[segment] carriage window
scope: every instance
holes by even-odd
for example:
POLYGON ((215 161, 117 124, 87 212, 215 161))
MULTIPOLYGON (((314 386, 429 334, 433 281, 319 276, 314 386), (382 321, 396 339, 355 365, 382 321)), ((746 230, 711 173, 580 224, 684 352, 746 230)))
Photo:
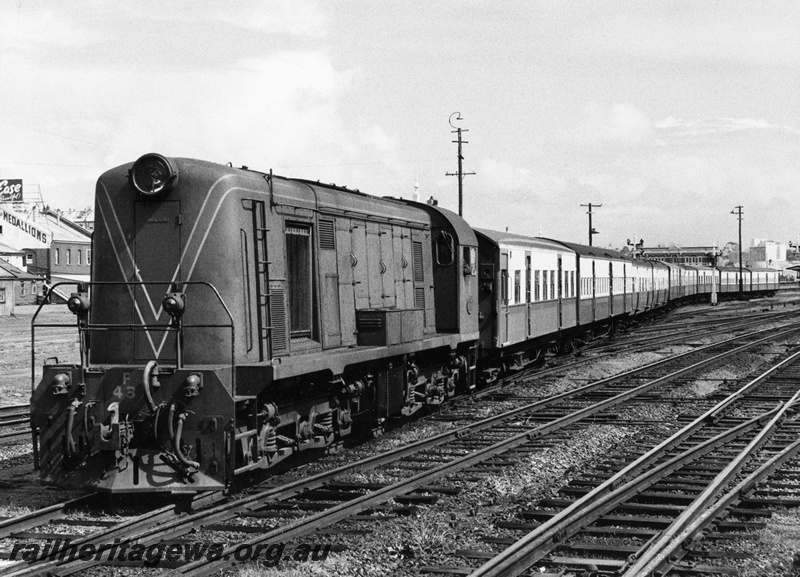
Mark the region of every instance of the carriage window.
POLYGON ((519 304, 521 301, 521 271, 517 269, 514 273, 514 300, 515 304, 519 304))
POLYGON ((291 338, 311 338, 312 332, 312 266, 311 243, 311 226, 299 224, 289 224, 286 229, 286 269, 290 314, 290 330, 291 338))
POLYGON ((536 270, 534 273, 534 300, 537 301, 541 300, 540 297, 540 271, 536 270))

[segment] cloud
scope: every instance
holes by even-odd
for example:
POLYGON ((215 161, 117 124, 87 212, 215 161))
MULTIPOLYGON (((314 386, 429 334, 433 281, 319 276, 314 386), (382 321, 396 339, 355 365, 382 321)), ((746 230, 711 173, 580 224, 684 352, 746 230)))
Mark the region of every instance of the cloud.
POLYGON ((582 144, 599 144, 610 143, 628 146, 641 144, 650 138, 652 131, 652 123, 642 111, 632 106, 625 104, 619 104, 609 107, 591 103, 585 107, 579 125, 569 134, 567 138, 582 144))
POLYGON ((730 2, 722 6, 715 3, 687 3, 678 8, 671 3, 640 4, 641 9, 620 10, 617 3, 601 3, 577 17, 579 24, 572 27, 567 42, 574 52, 653 59, 662 61, 737 62, 753 65, 797 65, 800 61, 800 37, 797 33, 800 16, 795 2, 773 3, 772 7, 756 4, 730 2))
POLYGON ((7 3, 4 9, 0 10, 0 16, 3 20, 2 33, 0 37, 0 46, 3 52, 11 51, 17 53, 34 53, 41 45, 56 46, 67 46, 72 47, 96 43, 103 37, 102 33, 81 25, 79 20, 74 17, 79 15, 76 11, 73 18, 65 17, 61 9, 40 9, 35 11, 19 10, 12 10, 7 3))
POLYGON ((258 30, 272 34, 288 34, 297 36, 322 37, 327 33, 327 22, 318 5, 307 0, 271 0, 267 2, 260 0, 239 0, 235 3, 222 3, 210 1, 198 2, 187 0, 174 0, 159 6, 157 10, 153 10, 151 4, 134 5, 132 9, 137 17, 151 20, 184 22, 197 23, 197 10, 202 11, 203 19, 213 23, 223 23, 228 26, 246 29, 258 30))
POLYGON ((685 120, 680 118, 668 117, 656 123, 655 127, 662 138, 680 139, 692 139, 702 136, 710 136, 729 135, 733 133, 751 132, 772 133, 776 135, 796 136, 800 135, 800 129, 789 126, 772 124, 763 119, 721 117, 723 118, 706 118, 691 120, 685 120))

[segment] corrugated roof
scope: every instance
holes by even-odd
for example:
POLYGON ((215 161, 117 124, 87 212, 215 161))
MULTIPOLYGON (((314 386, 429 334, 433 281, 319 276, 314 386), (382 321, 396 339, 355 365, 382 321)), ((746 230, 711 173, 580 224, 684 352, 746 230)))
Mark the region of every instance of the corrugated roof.
POLYGON ((87 242, 91 240, 91 233, 62 215, 61 216, 56 212, 51 209, 46 208, 37 215, 36 223, 40 225, 43 218, 50 229, 53 240, 58 241, 72 241, 87 242))
POLYGON ((43 277, 33 275, 22 270, 2 259, 0 259, 0 278, 4 279, 21 280, 43 280, 43 277))

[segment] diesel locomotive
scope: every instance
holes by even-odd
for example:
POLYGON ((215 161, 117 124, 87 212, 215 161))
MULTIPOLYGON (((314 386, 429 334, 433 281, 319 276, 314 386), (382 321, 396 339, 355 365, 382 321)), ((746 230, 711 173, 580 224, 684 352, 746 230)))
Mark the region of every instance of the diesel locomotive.
MULTIPOLYGON (((247 473, 270 468, 299 451, 336 451, 355 429, 379 433, 387 420, 435 406, 532 363, 553 347, 568 347, 585 334, 677 301, 707 293, 738 291, 738 271, 630 260, 613 251, 552 240, 472 228, 460 216, 435 205, 367 195, 356 190, 196 160, 147 153, 136 161, 110 170, 98 179, 91 281, 71 296, 67 305, 75 315, 80 344, 80 364, 48 361, 32 397, 31 423, 37 463, 44 484, 116 492, 176 492, 228 489, 247 473)), ((768 293, 778 287, 776 271, 747 271, 747 292, 768 293)))

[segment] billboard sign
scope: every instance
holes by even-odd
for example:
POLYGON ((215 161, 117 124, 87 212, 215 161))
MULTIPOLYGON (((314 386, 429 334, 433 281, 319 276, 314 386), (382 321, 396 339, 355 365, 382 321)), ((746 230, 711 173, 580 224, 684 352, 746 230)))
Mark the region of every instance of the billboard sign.
POLYGON ((23 183, 22 179, 4 179, 0 181, 0 202, 21 202, 23 198, 22 195, 23 183))

